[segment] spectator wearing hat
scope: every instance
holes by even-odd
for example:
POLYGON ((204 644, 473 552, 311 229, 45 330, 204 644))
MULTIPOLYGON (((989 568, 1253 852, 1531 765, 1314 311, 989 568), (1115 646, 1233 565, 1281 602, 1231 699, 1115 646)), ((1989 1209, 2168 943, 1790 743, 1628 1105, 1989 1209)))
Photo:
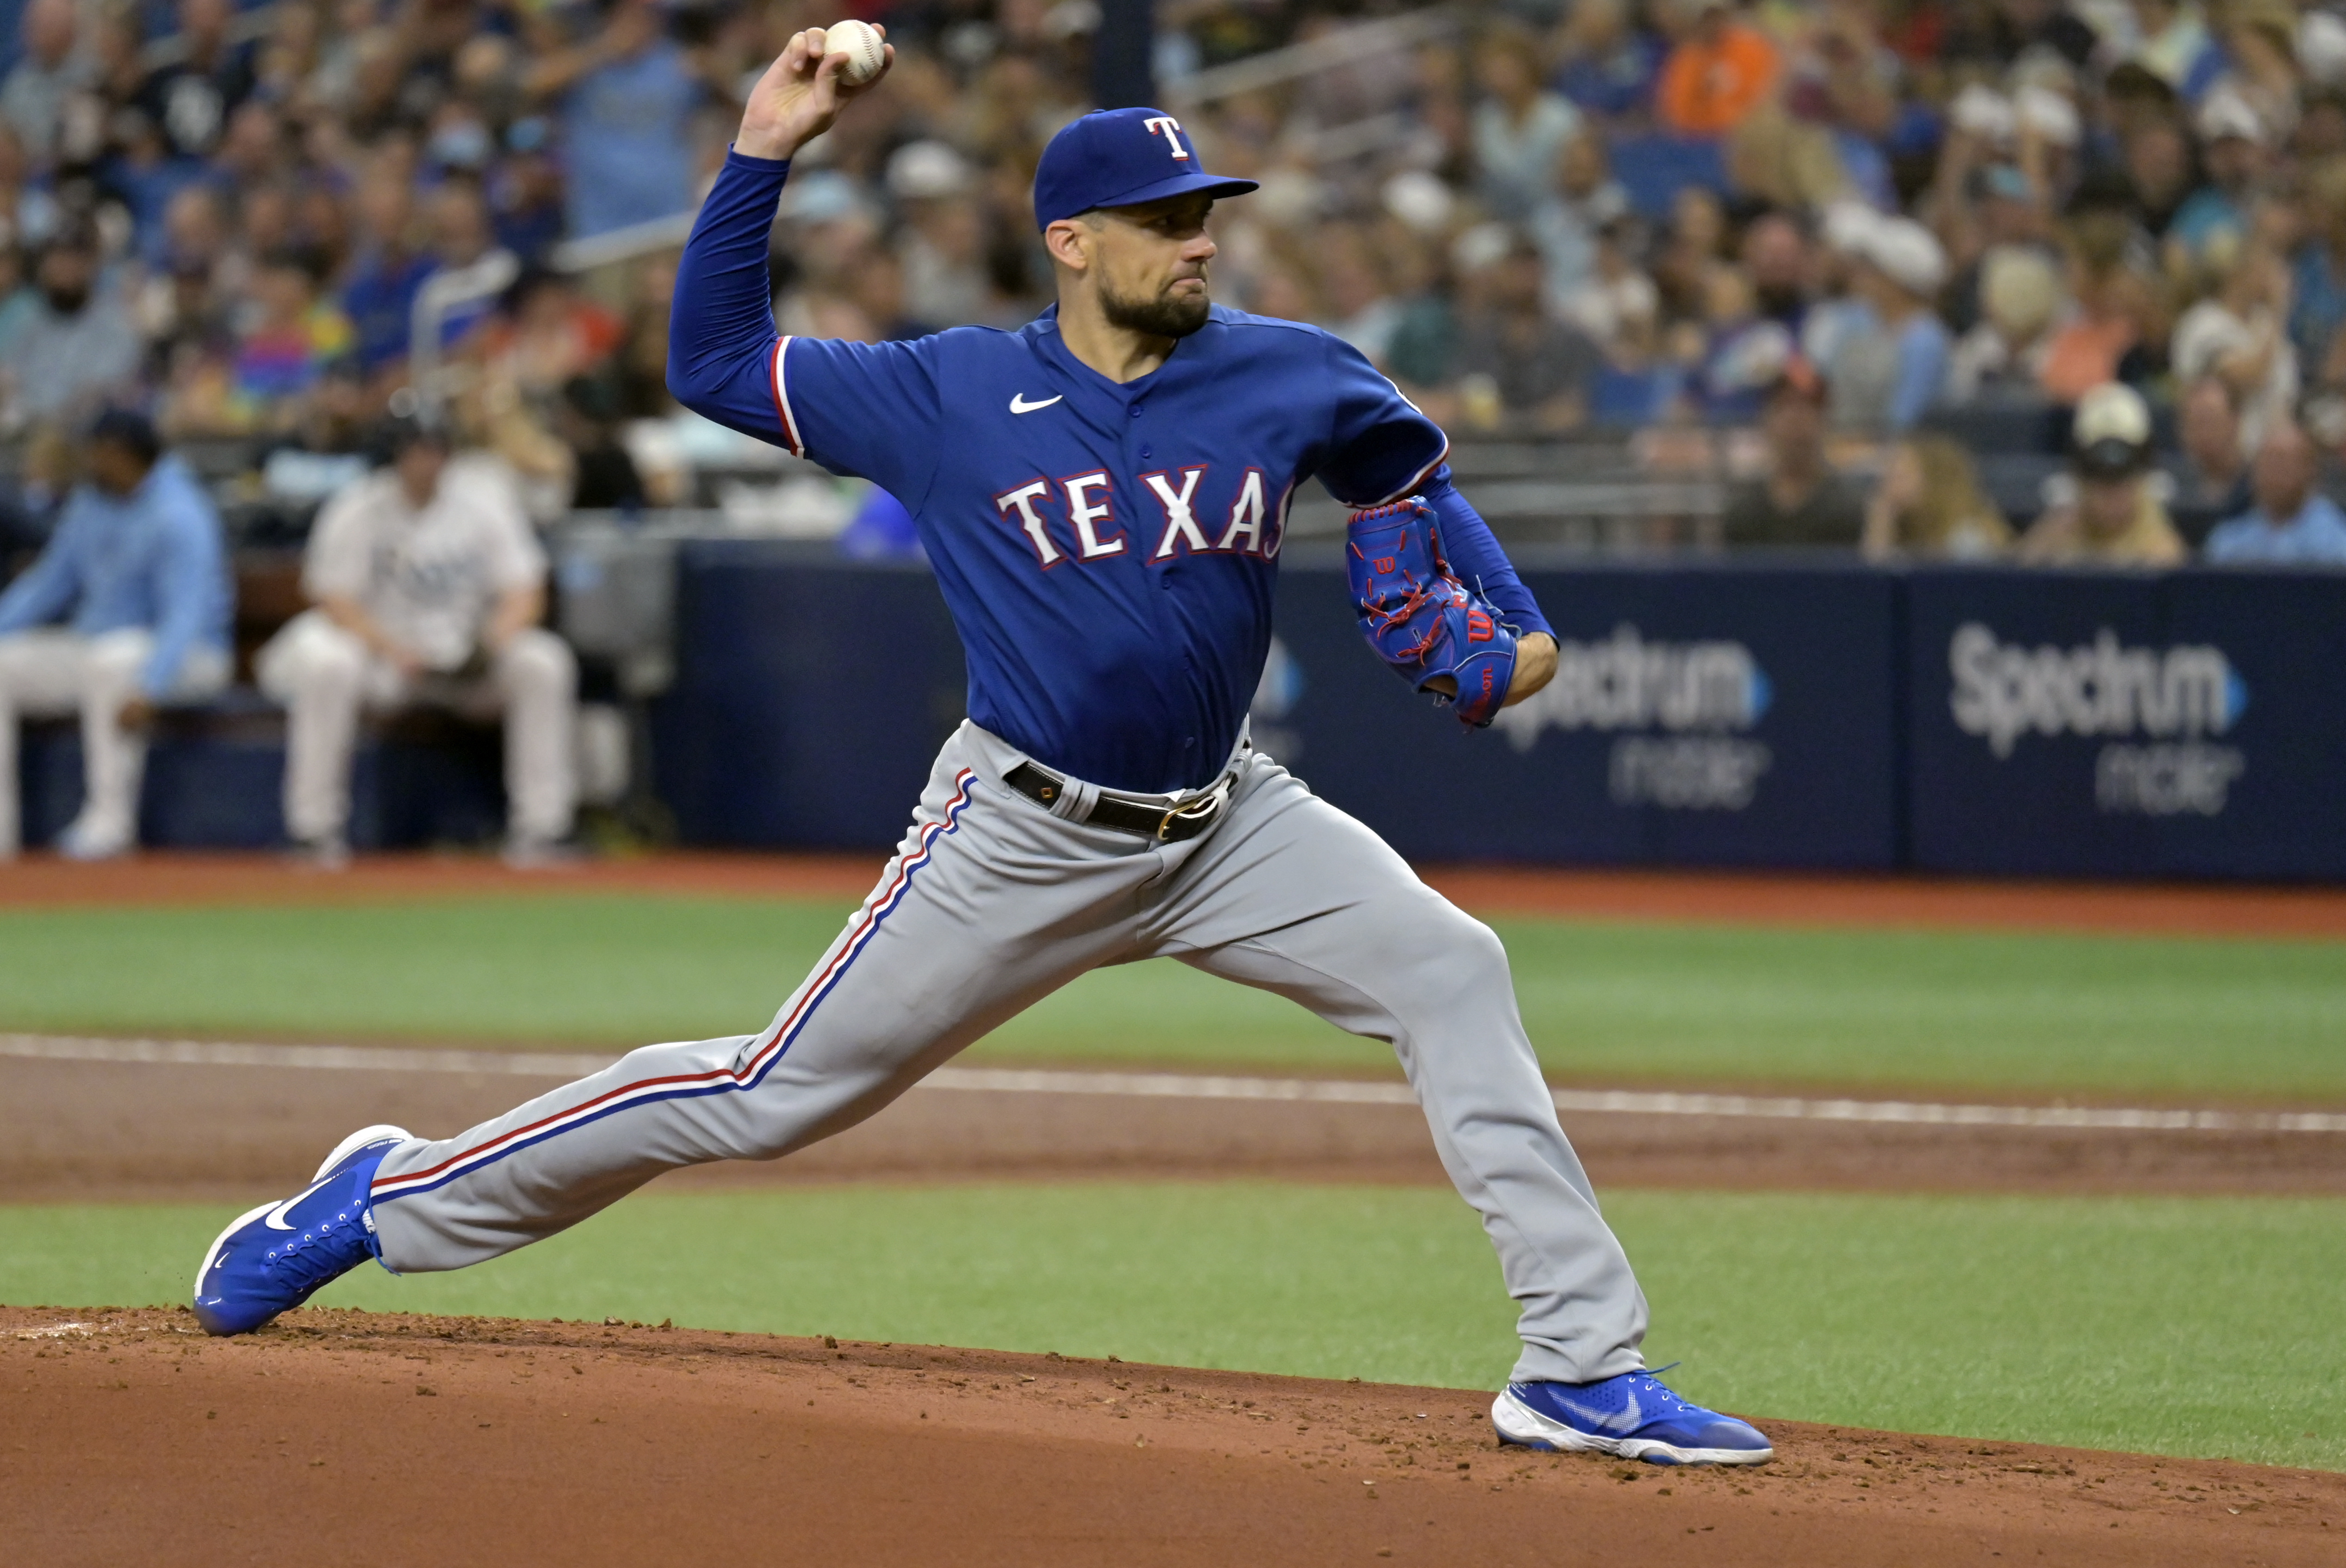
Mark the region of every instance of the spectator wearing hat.
POLYGON ((1827 389, 1821 375, 1803 359, 1790 359, 1770 388, 1761 409, 1760 428, 1767 448, 1768 468, 1764 477, 1737 485, 1729 494, 1722 515, 1723 537, 1729 547, 1791 545, 1851 547, 1859 542, 1864 510, 1854 492, 1831 466, 1825 451, 1827 389))
POLYGON ((15 750, 19 718, 80 714, 86 800, 58 846, 73 859, 118 856, 135 845, 148 724, 160 705, 202 699, 220 690, 230 677, 231 600, 219 518, 202 485, 178 456, 164 453, 153 425, 142 414, 111 410, 96 420, 85 443, 89 481, 74 491, 46 550, 0 597, 0 859, 15 854, 21 832, 15 750))
POLYGON ((2076 485, 2075 498, 2048 508, 2022 537, 2015 555, 2024 564, 2169 566, 2188 559, 2188 549, 2145 479, 2149 466, 2150 418, 2147 403, 2132 388, 2113 382, 2092 390, 2079 402, 2074 423, 2072 464, 2076 485))
POLYGON ((2218 525, 2208 537, 2203 551, 2208 561, 2222 565, 2346 565, 2346 514, 2315 488, 2317 457, 2310 439, 2294 421, 2283 421, 2268 431, 2250 468, 2255 505, 2246 513, 2218 525))
POLYGON ((128 310, 115 290, 105 287, 98 238, 94 226, 77 221, 64 228, 41 254, 34 273, 39 306, 20 329, 0 361, 9 404, 20 419, 72 423, 117 395, 134 392, 144 351, 128 310))
POLYGON ((295 617, 259 654, 254 669, 262 690, 290 710, 284 808, 288 833, 315 864, 334 869, 346 860, 351 769, 359 715, 422 704, 504 718, 509 858, 518 865, 544 864, 570 832, 576 789, 572 755, 577 668, 567 645, 537 625, 546 609, 547 565, 523 508, 518 479, 502 461, 484 453, 453 454, 445 433, 413 419, 399 421, 384 439, 390 463, 336 495, 320 514, 306 551, 302 585, 317 606, 295 617))
POLYGON ((1942 397, 1952 348, 1946 330, 1931 305, 1946 275, 1943 251, 1926 228, 1911 219, 1888 218, 1862 226, 1855 245, 1851 293, 1861 308, 1839 339, 1824 369, 1831 389, 1836 423, 1902 431, 1911 427, 1942 397))
POLYGON ((986 272, 986 223, 978 199, 978 176, 958 152, 942 142, 923 139, 897 149, 887 164, 885 184, 905 219, 894 258, 901 265, 901 296, 884 321, 873 321, 882 335, 896 336, 899 323, 921 322, 924 328, 992 322, 997 312, 986 272))
POLYGON ((2204 265, 2219 253, 2234 252, 2246 238, 2250 221, 2250 203, 2267 164, 2265 127, 2245 100, 2229 91, 2218 91, 2203 105, 2197 119, 2207 181, 2182 202, 2164 231, 2164 239, 2190 262, 2204 265))
POLYGON ((1767 101, 1782 72, 1781 58, 1766 36, 1741 17, 1727 0, 1691 0, 1696 20, 1668 55, 1656 87, 1656 115, 1663 127, 1682 137, 1714 137, 1729 135, 1767 101))

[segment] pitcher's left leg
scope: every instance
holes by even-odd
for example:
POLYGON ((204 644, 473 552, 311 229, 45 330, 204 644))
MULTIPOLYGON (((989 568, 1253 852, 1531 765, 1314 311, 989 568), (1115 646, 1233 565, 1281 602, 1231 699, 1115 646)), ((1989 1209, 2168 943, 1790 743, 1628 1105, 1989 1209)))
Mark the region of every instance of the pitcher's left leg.
POLYGON ((1172 878, 1157 928, 1159 951, 1213 973, 1286 995, 1348 1031, 1391 1043, 1423 1109, 1445 1170, 1482 1217, 1521 1315, 1523 1349, 1515 1378, 1585 1382, 1639 1369, 1647 1306, 1562 1128, 1517 1010, 1505 953, 1495 934, 1425 886, 1401 858, 1364 826, 1319 799, 1283 769, 1259 757, 1250 765, 1229 819, 1203 839, 1172 878))
POLYGON ((1172 871, 1156 912, 1154 949, 1232 979, 1289 995, 1346 1030, 1392 1042, 1423 1108, 1443 1164, 1493 1237, 1509 1290, 1521 1304, 1522 1356, 1492 1410, 1501 1441, 1542 1449, 1584 1450, 1660 1463, 1759 1463, 1772 1456, 1767 1438, 1748 1424, 1688 1403, 1641 1369, 1647 1304, 1561 1128, 1518 1014, 1504 952, 1494 934, 1424 886, 1375 834, 1316 798, 1276 764, 1251 760, 1229 818, 1172 871))

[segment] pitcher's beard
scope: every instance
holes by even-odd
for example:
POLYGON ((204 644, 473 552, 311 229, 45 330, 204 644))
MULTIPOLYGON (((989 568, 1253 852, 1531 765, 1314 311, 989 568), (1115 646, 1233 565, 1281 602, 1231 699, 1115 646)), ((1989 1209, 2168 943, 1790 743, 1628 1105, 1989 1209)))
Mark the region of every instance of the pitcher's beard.
POLYGON ((1112 326, 1150 336, 1178 339, 1190 335, 1208 322, 1211 306, 1209 295, 1202 292, 1195 296, 1176 298, 1162 294, 1148 300, 1119 295, 1104 285, 1099 296, 1103 315, 1112 326))

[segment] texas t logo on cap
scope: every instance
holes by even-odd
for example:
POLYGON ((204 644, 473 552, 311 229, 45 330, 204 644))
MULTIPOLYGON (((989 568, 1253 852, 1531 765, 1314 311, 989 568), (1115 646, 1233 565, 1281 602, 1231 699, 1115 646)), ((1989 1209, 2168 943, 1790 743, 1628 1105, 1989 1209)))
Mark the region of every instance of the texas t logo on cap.
POLYGON ((1158 117, 1146 120, 1146 127, 1151 133, 1162 135, 1170 146, 1172 155, 1176 159, 1188 160, 1190 155, 1179 139, 1180 127, 1178 121, 1169 117, 1158 117))
POLYGON ((1038 229, 1096 209, 1135 206, 1192 191, 1216 197, 1241 194, 1258 188, 1254 180, 1214 176, 1201 169, 1178 119, 1158 108, 1140 107, 1086 114, 1061 129, 1046 148, 1036 171, 1034 196, 1038 229))

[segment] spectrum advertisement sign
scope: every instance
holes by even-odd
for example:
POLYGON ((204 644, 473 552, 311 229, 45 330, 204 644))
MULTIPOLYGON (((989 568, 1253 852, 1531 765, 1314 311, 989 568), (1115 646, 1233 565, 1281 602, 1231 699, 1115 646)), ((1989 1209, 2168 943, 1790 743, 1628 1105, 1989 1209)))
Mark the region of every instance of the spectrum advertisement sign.
POLYGON ((1413 857, 1675 864, 1889 867, 1897 853, 1894 579, 1860 566, 1586 566, 1524 575, 1560 636, 1557 675, 1546 688, 1472 737, 1438 719, 1363 647, 1338 570, 1289 555, 1282 568, 1276 674, 1255 706, 1256 735, 1317 789, 1413 857))
POLYGON ((1947 571, 1913 574, 1907 594, 1912 854, 1923 869, 1981 872, 2336 876, 2346 866, 2346 576, 2193 572, 2157 576, 1947 571))

